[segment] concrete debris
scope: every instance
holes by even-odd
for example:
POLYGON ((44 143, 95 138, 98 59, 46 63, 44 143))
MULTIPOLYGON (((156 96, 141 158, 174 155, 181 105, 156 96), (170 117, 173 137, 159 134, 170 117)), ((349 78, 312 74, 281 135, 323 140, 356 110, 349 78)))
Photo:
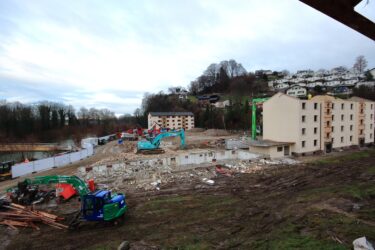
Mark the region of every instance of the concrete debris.
POLYGON ((300 162, 296 160, 289 158, 282 158, 278 159, 275 159, 271 160, 261 159, 260 158, 259 163, 266 165, 292 165, 299 164, 300 162))
POLYGON ((129 250, 130 248, 130 243, 127 241, 123 241, 118 247, 117 249, 120 250, 129 250))
POLYGON ((213 151, 214 150, 206 151, 201 150, 187 154, 185 153, 173 157, 162 155, 152 158, 147 158, 135 160, 124 160, 123 162, 114 164, 89 167, 82 167, 78 169, 77 176, 85 180, 94 179, 96 183, 106 184, 107 188, 116 191, 126 189, 159 190, 170 183, 195 182, 210 185, 216 184, 213 178, 218 176, 233 177, 238 173, 252 173, 260 171, 269 166, 284 164, 296 164, 299 162, 292 159, 267 160, 257 158, 258 156, 245 150, 213 151))
POLYGON ((212 180, 205 178, 203 178, 202 181, 203 182, 209 185, 214 185, 215 182, 212 180))
POLYGON ((353 241, 353 246, 354 250, 374 250, 374 248, 370 242, 368 241, 367 241, 366 237, 360 237, 362 238, 357 238, 357 239, 353 241))
POLYGON ((250 141, 245 138, 240 138, 242 139, 229 139, 225 140, 225 149, 229 150, 233 149, 237 150, 238 149, 249 149, 250 141))

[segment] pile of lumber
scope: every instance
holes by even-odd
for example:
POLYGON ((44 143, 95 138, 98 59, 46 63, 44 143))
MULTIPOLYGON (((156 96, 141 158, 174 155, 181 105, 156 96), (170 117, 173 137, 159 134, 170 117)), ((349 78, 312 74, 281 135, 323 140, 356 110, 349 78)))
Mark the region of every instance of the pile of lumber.
POLYGON ((0 213, 0 224, 9 226, 10 228, 15 229, 18 227, 30 227, 35 229, 40 230, 38 226, 34 223, 43 223, 57 229, 66 229, 69 227, 57 222, 65 219, 59 217, 55 215, 40 211, 30 209, 24 206, 19 205, 17 204, 11 203, 8 205, 4 205, 1 207, 6 209, 5 211, 1 210, 0 213))

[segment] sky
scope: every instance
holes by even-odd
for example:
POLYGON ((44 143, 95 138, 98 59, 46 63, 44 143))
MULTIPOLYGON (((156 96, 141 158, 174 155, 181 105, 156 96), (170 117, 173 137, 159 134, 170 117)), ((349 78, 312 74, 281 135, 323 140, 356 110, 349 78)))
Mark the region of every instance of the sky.
MULTIPOLYGON (((302 69, 329 69, 338 66, 352 67, 357 56, 364 55, 368 62, 368 68, 375 68, 375 42, 312 8, 296 0, 235 0, 192 0, 186 1, 164 0, 59 0, 1 0, 0 5, 0 99, 30 103, 45 100, 72 104, 77 110, 81 107, 107 108, 118 114, 131 113, 140 106, 145 92, 154 93, 167 90, 171 86, 188 86, 190 82, 199 76, 212 63, 233 59, 240 63, 249 71, 260 69, 282 70, 286 69, 292 72, 302 69)), ((356 7, 357 11, 375 21, 375 1, 371 1, 366 5, 364 1, 356 7)))

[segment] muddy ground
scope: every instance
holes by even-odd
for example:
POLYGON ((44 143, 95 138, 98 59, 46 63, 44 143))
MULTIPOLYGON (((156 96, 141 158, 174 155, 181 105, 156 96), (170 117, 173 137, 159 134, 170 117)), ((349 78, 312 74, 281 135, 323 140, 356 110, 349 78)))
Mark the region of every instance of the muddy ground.
MULTIPOLYGON (((0 226, 2 245, 8 249, 115 249, 124 240, 129 241, 134 249, 258 249, 351 249, 353 239, 364 236, 375 241, 375 150, 350 153, 344 156, 329 158, 295 166, 287 166, 267 167, 262 171, 250 174, 237 174, 231 177, 221 176, 214 178, 216 185, 210 186, 197 181, 162 185, 160 191, 140 191, 126 192, 129 211, 123 224, 114 226, 95 223, 84 224, 78 231, 69 232, 42 226, 40 231, 29 229, 21 229, 17 232, 0 226)), ((75 205, 65 204, 70 207, 75 205)))

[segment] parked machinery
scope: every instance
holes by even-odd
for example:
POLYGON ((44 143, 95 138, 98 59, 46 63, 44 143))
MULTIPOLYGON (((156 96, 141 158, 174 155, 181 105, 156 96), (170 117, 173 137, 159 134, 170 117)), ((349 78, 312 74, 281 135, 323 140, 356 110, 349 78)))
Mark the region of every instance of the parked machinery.
POLYGON ((183 129, 180 129, 182 130, 165 132, 159 134, 155 137, 148 140, 140 141, 137 144, 137 153, 149 154, 153 154, 164 153, 164 150, 160 148, 160 143, 163 138, 168 137, 174 137, 179 136, 180 138, 180 147, 183 148, 186 146, 185 143, 185 134, 183 129))
POLYGON ((5 162, 0 162, 0 181, 2 180, 11 179, 12 174, 11 173, 12 166, 13 166, 15 162, 13 161, 7 161, 5 162))

